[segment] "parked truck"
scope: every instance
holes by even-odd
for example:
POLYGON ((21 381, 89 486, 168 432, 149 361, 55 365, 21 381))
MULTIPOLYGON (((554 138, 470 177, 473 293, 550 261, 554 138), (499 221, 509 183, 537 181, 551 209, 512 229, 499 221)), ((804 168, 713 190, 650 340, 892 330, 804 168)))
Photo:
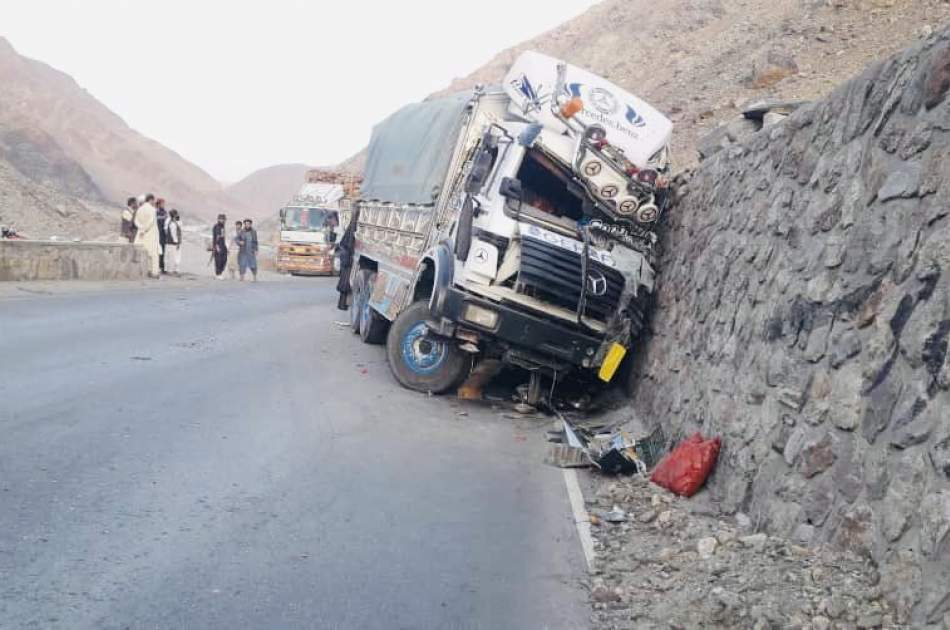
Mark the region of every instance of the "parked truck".
POLYGON ((318 169, 308 171, 305 183, 287 205, 280 209, 280 229, 276 260, 277 271, 297 275, 333 275, 339 273, 340 267, 335 245, 342 230, 341 224, 344 212, 348 210, 358 188, 358 180, 350 175, 318 169))
POLYGON ((444 392, 460 384, 477 358, 487 357, 530 370, 535 398, 541 377, 557 380, 578 369, 609 382, 642 330, 654 284, 655 228, 669 197, 671 122, 651 105, 598 76, 538 53, 525 51, 515 62, 500 87, 487 87, 402 108, 373 129, 361 193, 354 215, 355 241, 351 325, 366 343, 386 343, 389 368, 400 385, 420 391, 444 392))

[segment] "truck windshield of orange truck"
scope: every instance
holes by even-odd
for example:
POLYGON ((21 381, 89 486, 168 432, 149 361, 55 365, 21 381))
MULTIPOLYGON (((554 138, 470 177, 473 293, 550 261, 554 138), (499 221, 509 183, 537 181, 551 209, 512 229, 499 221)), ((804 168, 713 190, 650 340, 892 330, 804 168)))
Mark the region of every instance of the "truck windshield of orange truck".
POLYGON ((334 211, 316 208, 286 208, 282 225, 283 229, 303 231, 315 231, 322 230, 327 226, 328 220, 332 225, 337 213, 334 211))

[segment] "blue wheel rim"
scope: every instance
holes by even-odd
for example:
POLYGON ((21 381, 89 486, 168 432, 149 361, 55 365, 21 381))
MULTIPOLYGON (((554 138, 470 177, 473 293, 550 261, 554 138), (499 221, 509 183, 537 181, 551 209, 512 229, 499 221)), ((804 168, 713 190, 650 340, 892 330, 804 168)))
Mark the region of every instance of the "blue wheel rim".
POLYGON ((441 367, 445 360, 448 350, 447 344, 426 335, 427 329, 425 322, 418 322, 404 333, 401 343, 401 352, 404 363, 413 373, 424 376, 433 374, 441 367))

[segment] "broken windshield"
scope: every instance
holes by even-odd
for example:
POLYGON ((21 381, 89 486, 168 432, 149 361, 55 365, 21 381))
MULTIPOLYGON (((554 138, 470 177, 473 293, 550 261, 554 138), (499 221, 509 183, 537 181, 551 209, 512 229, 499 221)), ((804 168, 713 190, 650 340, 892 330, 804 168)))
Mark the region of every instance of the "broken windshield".
POLYGON ((305 231, 314 230, 312 231, 322 230, 326 227, 334 227, 337 223, 337 213, 334 211, 315 208, 285 208, 282 224, 283 229, 305 231))

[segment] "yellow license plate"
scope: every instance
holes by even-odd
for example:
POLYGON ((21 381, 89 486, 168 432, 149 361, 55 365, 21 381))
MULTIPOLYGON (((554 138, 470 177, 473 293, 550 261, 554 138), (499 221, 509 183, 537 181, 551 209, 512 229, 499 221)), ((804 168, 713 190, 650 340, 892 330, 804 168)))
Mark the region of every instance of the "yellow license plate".
POLYGON ((626 347, 614 342, 608 351, 598 373, 598 377, 605 382, 610 382, 618 368, 627 351, 626 347))

